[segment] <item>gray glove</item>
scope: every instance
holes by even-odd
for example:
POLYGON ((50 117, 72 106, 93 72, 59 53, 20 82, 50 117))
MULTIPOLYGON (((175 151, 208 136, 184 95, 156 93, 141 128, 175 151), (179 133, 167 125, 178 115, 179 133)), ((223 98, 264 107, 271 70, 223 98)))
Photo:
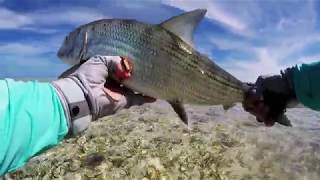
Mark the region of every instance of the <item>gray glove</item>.
POLYGON ((68 121, 70 135, 73 135, 81 132, 88 128, 91 121, 105 116, 110 115, 123 108, 127 108, 133 105, 141 105, 146 102, 154 102, 152 98, 136 94, 129 90, 121 87, 108 78, 111 75, 116 74, 122 71, 121 64, 122 57, 117 56, 94 56, 81 65, 76 65, 62 74, 61 79, 52 82, 58 93, 64 107, 68 121))
POLYGON ((276 122, 285 125, 289 126, 291 125, 285 116, 284 113, 289 103, 296 101, 296 97, 294 89, 293 78, 293 74, 294 68, 289 68, 284 71, 281 71, 280 75, 266 76, 259 76, 255 84, 250 84, 251 88, 245 93, 243 104, 243 108, 247 111, 256 116, 257 121, 266 123, 264 124, 271 127, 276 122))

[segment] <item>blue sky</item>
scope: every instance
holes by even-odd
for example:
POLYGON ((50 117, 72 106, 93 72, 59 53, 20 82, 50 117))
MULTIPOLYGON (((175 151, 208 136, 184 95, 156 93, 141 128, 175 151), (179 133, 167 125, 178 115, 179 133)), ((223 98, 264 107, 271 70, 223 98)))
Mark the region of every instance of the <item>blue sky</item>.
POLYGON ((67 66, 55 56, 65 35, 76 27, 85 23, 102 18, 128 18, 156 24, 174 15, 198 8, 206 8, 208 11, 205 18, 201 23, 195 34, 194 38, 196 49, 203 53, 208 54, 211 59, 241 80, 248 81, 254 81, 259 74, 270 74, 277 73, 282 69, 298 63, 309 63, 320 59, 320 39, 319 2, 311 0, 282 0, 264 0, 260 1, 248 0, 138 0, 32 0, 25 1, 16 0, 0 0, 0 78, 10 77, 15 78, 25 78, 29 77, 38 78, 57 77, 67 66))

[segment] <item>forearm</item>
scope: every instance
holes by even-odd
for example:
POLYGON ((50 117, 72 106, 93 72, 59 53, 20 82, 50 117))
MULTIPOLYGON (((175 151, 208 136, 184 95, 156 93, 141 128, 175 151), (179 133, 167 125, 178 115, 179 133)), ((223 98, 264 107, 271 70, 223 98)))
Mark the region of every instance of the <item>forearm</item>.
POLYGON ((320 62, 315 62, 317 63, 308 64, 304 64, 296 66, 294 73, 294 85, 296 94, 298 101, 302 103, 304 105, 315 110, 320 110, 320 62))
POLYGON ((60 100, 51 84, 34 82, 17 82, 10 80, 1 80, 0 83, 0 133, 0 140, 1 144, 0 149, 0 176, 7 172, 12 171, 24 165, 30 158, 43 151, 59 143, 68 132, 67 120, 60 100))

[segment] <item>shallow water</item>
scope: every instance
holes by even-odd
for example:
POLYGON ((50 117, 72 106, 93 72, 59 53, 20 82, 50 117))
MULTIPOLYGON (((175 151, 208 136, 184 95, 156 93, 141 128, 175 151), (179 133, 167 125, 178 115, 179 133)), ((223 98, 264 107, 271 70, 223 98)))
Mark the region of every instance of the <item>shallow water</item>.
MULTIPOLYGON (((263 124, 256 122, 254 117, 243 111, 240 105, 238 105, 226 112, 217 110, 211 110, 211 112, 220 112, 209 118, 214 123, 218 122, 224 125, 226 133, 236 140, 243 144, 236 151, 229 154, 236 158, 238 152, 242 154, 240 159, 244 166, 239 163, 234 163, 232 168, 239 171, 233 173, 243 177, 249 174, 260 178, 291 179, 320 179, 320 113, 304 108, 296 108, 288 109, 286 114, 294 127, 287 127, 277 124, 271 128, 262 126, 263 124)), ((200 120, 204 113, 198 109, 203 109, 204 112, 210 112, 210 108, 201 108, 193 107, 194 113, 200 120)))
POLYGON ((320 176, 320 113, 309 110, 305 108, 289 109, 287 114, 294 127, 285 127, 277 124, 270 129, 255 121, 254 117, 243 111, 240 104, 225 112, 220 106, 203 107, 193 106, 187 106, 187 111, 192 121, 190 131, 182 124, 167 102, 159 101, 154 104, 131 108, 93 123, 89 130, 82 136, 72 139, 66 140, 63 144, 32 160, 27 167, 10 176, 14 178, 50 179, 54 178, 85 179, 91 178, 104 179, 220 179, 279 179, 283 180, 290 179, 305 179, 318 180, 320 176))

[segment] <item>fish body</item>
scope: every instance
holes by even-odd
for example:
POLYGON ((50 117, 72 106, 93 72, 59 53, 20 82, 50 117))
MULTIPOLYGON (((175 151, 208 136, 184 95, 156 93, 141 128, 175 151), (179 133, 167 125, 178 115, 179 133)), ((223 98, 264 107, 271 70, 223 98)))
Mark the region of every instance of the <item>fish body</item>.
POLYGON ((83 25, 76 29, 68 35, 58 53, 58 56, 65 62, 73 65, 77 64, 82 60, 86 60, 95 55, 118 56, 126 56, 132 61, 133 67, 133 73, 131 78, 123 82, 125 86, 137 92, 160 99, 166 100, 171 103, 173 107, 182 119, 185 113, 182 104, 215 105, 222 105, 229 106, 237 102, 241 102, 243 98, 244 88, 244 84, 239 80, 210 60, 207 56, 203 55, 193 48, 192 43, 192 34, 195 27, 204 16, 206 10, 196 10, 172 18, 163 23, 154 25, 141 22, 135 20, 119 19, 105 19, 96 21, 83 25))

